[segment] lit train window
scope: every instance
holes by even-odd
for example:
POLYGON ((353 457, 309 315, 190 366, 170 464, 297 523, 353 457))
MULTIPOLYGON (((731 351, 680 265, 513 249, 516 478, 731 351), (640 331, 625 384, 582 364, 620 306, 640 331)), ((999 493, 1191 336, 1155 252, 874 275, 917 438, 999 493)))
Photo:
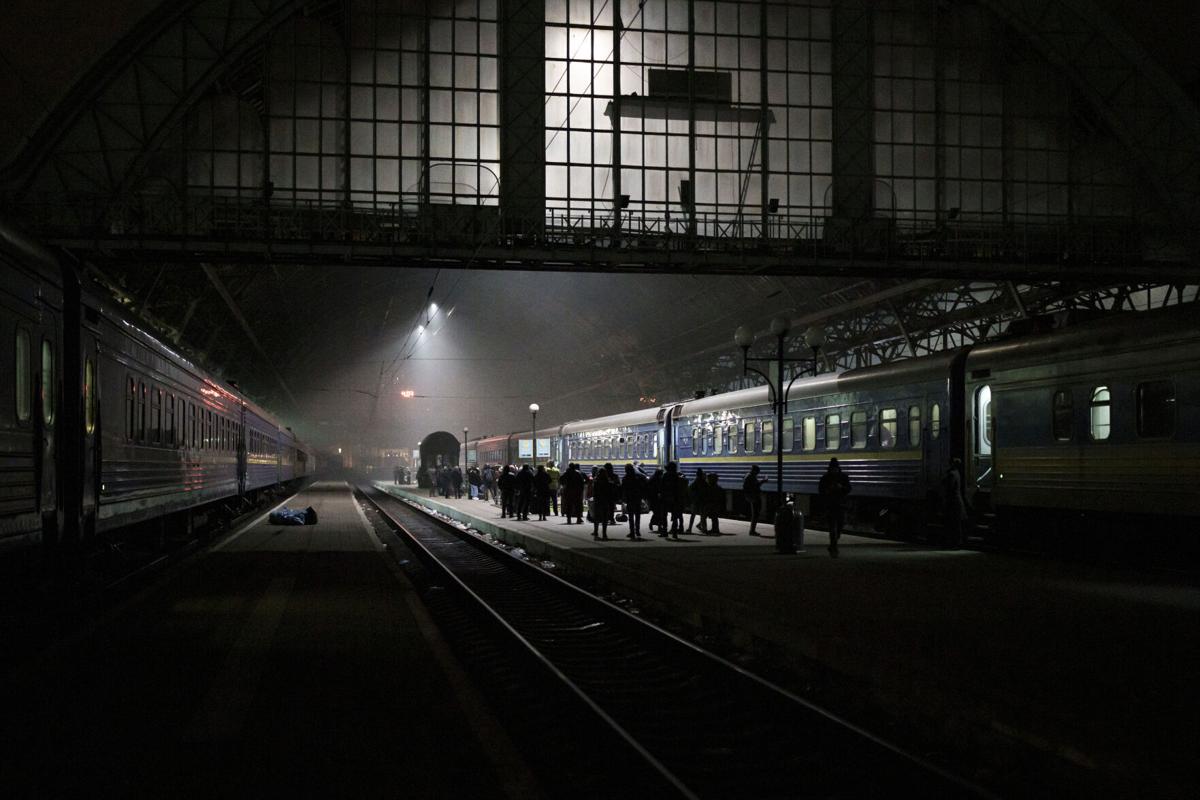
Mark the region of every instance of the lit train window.
POLYGON ((816 428, 816 417, 809 416, 803 419, 802 436, 802 449, 805 451, 814 451, 817 445, 816 428))
POLYGON ((702 432, 699 427, 692 428, 692 449, 693 455, 698 455, 701 451, 702 432))
POLYGON ((1060 390, 1054 393, 1052 404, 1052 430, 1054 439, 1058 441, 1070 441, 1072 436, 1073 408, 1072 396, 1070 391, 1060 390))
POLYGON ((775 448, 775 425, 774 421, 764 421, 762 424, 762 453, 773 453, 775 448))
POLYGON ((704 445, 706 454, 714 452, 715 438, 715 430, 711 427, 707 427, 705 431, 705 436, 704 445))
POLYGON ((721 454, 725 448, 724 444, 725 434, 724 428, 720 427, 714 427, 714 439, 713 454, 721 454))
POLYGON ((908 409, 909 431, 909 446, 914 447, 919 446, 921 441, 921 410, 920 406, 914 405, 908 409))
POLYGON ((93 435, 95 430, 95 368, 92 359, 88 358, 85 362, 83 394, 83 398, 86 435, 93 435))
POLYGON ((897 410, 893 408, 889 408, 880 410, 879 432, 880 448, 891 448, 895 447, 898 433, 898 417, 897 410))
POLYGON ((728 451, 732 454, 737 452, 737 445, 736 426, 726 426, 724 429, 724 438, 728 445, 728 451))
POLYGON ((790 452, 794 449, 795 421, 793 417, 786 417, 783 421, 782 439, 781 446, 784 452, 790 452))
POLYGON ((841 432, 841 418, 840 414, 832 414, 825 417, 825 450, 837 450, 840 448, 841 432))
POLYGON ((658 457, 658 439, 657 434, 653 434, 651 438, 651 457, 657 459, 658 457))
POLYGON ((745 453, 753 453, 755 450, 755 423, 751 421, 745 423, 743 427, 742 450, 745 453))
POLYGON ((940 436, 940 415, 941 409, 939 403, 933 403, 930 408, 930 438, 936 441, 940 436))
POLYGON ((1093 440, 1100 441, 1108 439, 1111 431, 1111 395, 1107 386, 1101 386, 1094 389, 1091 396, 1090 409, 1090 433, 1093 440))
POLYGON ((41 387, 44 424, 48 426, 53 424, 55 416, 55 370, 53 344, 47 339, 42 340, 42 376, 41 387))
POLYGON ((868 430, 867 415, 865 411, 856 411, 851 414, 850 420, 851 432, 851 447, 858 449, 865 448, 867 444, 868 434, 868 430))
POLYGON ((1175 388, 1172 381, 1153 381, 1139 384, 1137 392, 1138 410, 1138 435, 1144 437, 1171 437, 1175 432, 1175 388))
POLYGON ((23 328, 17 327, 15 342, 15 360, 16 370, 15 395, 16 417, 19 422, 27 422, 31 414, 32 383, 30 349, 31 344, 29 332, 23 328))

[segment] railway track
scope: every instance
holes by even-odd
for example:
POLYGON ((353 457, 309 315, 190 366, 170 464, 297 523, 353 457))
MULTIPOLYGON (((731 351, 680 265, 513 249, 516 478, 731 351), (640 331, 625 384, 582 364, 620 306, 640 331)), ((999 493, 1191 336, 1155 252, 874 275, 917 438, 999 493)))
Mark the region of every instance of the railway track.
POLYGON ((804 701, 787 692, 428 513, 371 487, 360 491, 442 584, 456 589, 536 664, 546 680, 556 681, 600 727, 619 740, 668 795, 703 798, 919 796, 924 798, 988 796, 986 792, 804 701))

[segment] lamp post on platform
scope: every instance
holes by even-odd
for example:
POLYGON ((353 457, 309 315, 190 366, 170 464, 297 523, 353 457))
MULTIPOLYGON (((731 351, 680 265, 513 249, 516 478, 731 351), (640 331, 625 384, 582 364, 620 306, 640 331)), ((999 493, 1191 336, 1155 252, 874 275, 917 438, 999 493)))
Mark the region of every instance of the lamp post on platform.
MULTIPOLYGON (((777 353, 775 358, 765 357, 750 357, 748 353, 756 338, 752 329, 744 325, 737 328, 734 336, 735 342, 743 351, 743 374, 754 372, 766 380, 776 418, 775 431, 773 446, 776 453, 776 477, 779 508, 783 507, 785 500, 783 488, 783 464, 784 456, 782 439, 788 394, 793 383, 804 371, 799 369, 785 388, 782 383, 784 366, 788 364, 802 364, 805 360, 785 358, 785 341, 790 329, 790 320, 781 314, 770 321, 770 332, 777 340, 777 353), (754 367, 748 366, 752 362, 775 363, 777 370, 775 378, 754 367)), ((804 343, 813 350, 812 363, 813 375, 818 374, 818 353, 825 343, 825 334, 823 329, 813 326, 807 329, 803 335, 804 343)))
POLYGON ((536 420, 537 412, 541 409, 537 403, 530 403, 529 410, 531 414, 532 439, 531 446, 531 468, 536 469, 536 460, 537 456, 536 449, 536 420))
POLYGON ((462 466, 464 473, 468 467, 468 454, 469 428, 464 425, 463 432, 463 459, 462 466))

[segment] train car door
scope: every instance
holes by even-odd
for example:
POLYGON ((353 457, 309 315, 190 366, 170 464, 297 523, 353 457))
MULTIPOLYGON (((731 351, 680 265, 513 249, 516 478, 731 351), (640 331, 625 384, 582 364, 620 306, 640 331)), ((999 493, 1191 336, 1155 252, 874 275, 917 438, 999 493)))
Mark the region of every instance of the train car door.
POLYGON ((81 332, 81 360, 82 442, 82 480, 80 485, 81 519, 81 536, 86 538, 94 534, 99 493, 100 459, 99 434, 100 425, 99 414, 99 344, 97 334, 85 326, 81 332))
POLYGON ((992 466, 993 468, 995 441, 995 427, 994 400, 990 384, 984 384, 975 389, 972 405, 972 445, 971 478, 977 490, 990 491, 993 483, 992 466))
POLYGON ((237 466, 237 479, 238 495, 242 496, 246 494, 247 474, 247 432, 246 405, 239 401, 237 407, 237 416, 238 424, 236 448, 237 466))

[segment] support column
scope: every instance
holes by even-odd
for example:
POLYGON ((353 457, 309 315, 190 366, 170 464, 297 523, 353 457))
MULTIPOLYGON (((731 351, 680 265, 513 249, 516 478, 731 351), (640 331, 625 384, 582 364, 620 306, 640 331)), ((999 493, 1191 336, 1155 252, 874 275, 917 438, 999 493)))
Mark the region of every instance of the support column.
POLYGON ((870 219, 873 212, 874 169, 873 160, 874 95, 873 88, 874 55, 873 4, 868 0, 840 0, 832 5, 832 95, 833 113, 832 216, 839 224, 854 224, 870 219))
POLYGON ((499 87, 500 125, 500 203, 506 236, 521 235, 540 238, 544 228, 545 200, 545 0, 500 0, 499 87))

